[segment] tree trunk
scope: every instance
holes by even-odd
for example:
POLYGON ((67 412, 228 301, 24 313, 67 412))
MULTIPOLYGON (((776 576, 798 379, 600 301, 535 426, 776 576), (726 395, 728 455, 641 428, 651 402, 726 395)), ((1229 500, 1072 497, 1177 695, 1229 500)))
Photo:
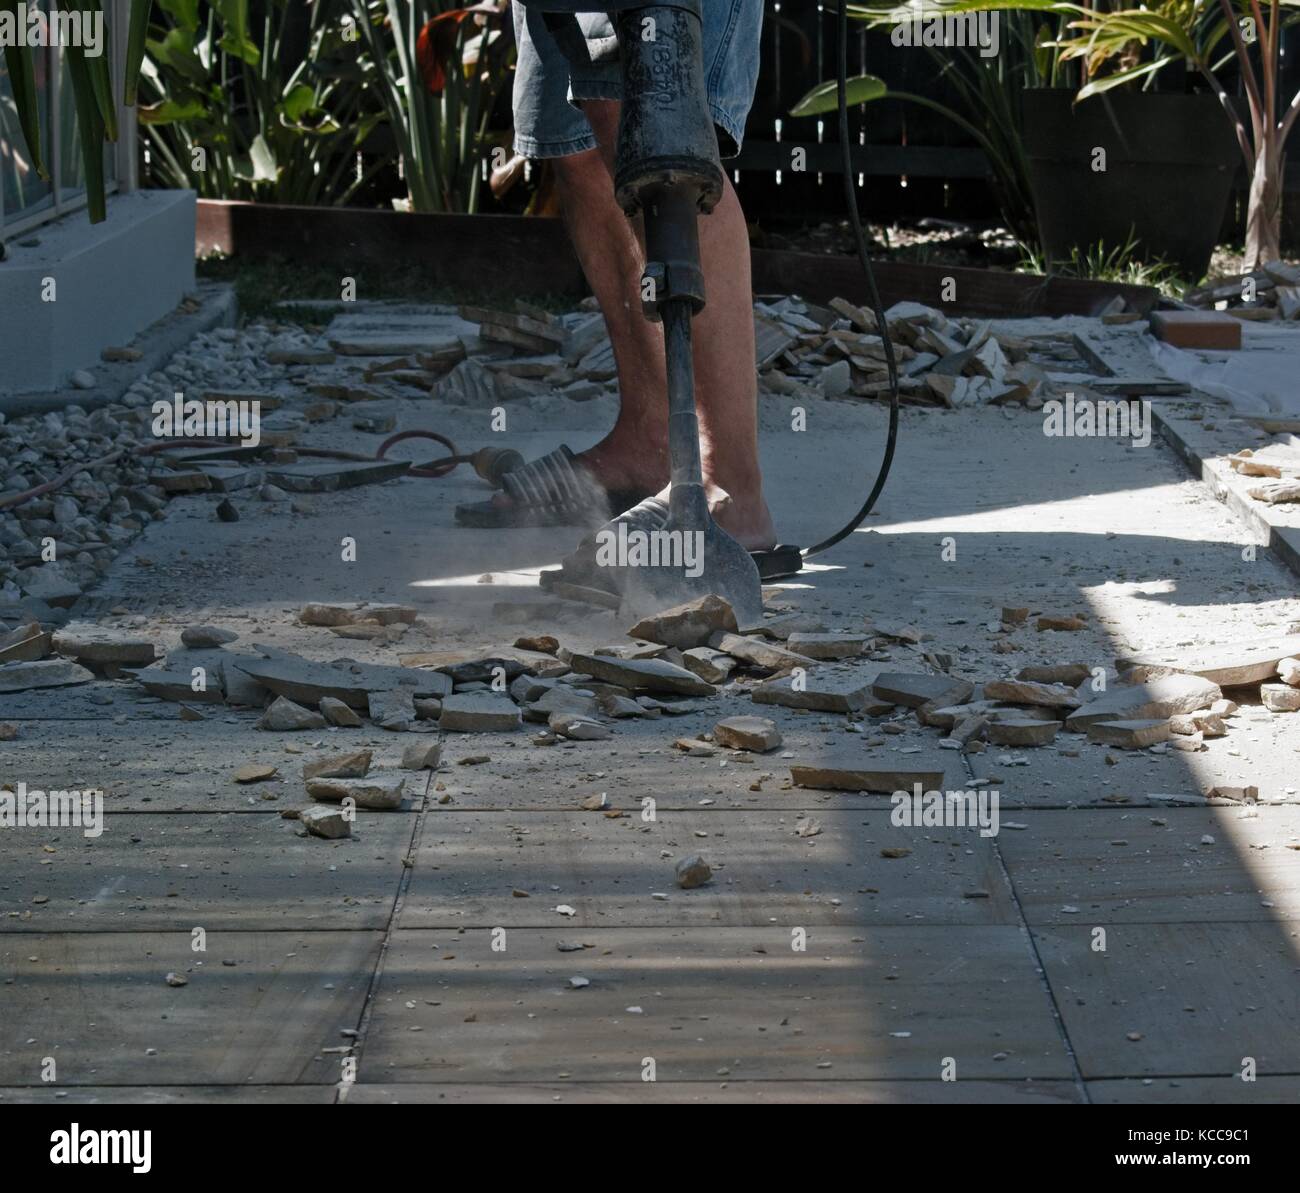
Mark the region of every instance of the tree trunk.
POLYGON ((1271 143, 1273 138, 1268 138, 1257 154, 1248 199, 1245 257, 1245 270, 1254 270, 1266 263, 1280 258, 1280 239, 1282 208, 1283 158, 1279 147, 1271 143))

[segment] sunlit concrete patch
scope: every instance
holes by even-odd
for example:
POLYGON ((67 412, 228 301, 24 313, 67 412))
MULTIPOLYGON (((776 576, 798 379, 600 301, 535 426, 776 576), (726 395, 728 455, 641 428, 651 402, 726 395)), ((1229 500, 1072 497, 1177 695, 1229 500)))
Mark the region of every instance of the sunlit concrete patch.
POLYGON ((683 1082, 653 1081, 594 1082, 502 1083, 476 1085, 438 1084, 352 1085, 342 1099, 346 1105, 385 1105, 446 1103, 489 1104, 545 1103, 630 1105, 659 1104, 823 1104, 895 1105, 904 1104, 1057 1105, 1082 1102, 1082 1094, 1074 1085, 1059 1081, 989 1081, 985 1080, 929 1081, 786 1080, 770 1081, 734 1080, 724 1076, 708 1081, 683 1082))
POLYGON ((1219 807, 1025 812, 1025 830, 1004 833, 998 841, 1026 919, 1033 924, 1172 922, 1190 924, 1300 920, 1300 809, 1219 807))
MULTIPOLYGON (((1256 704, 1242 707, 1226 723, 1228 732, 1225 737, 1205 740, 1206 750, 1183 756, 1189 774, 1201 790, 1217 786, 1256 786, 1261 802, 1300 804, 1300 713, 1271 713, 1256 704)), ((1249 691, 1250 699, 1257 699, 1257 692, 1249 691)))
POLYGON ((561 816, 538 813, 457 813, 427 819, 399 920, 399 927, 560 927, 705 925, 794 927, 809 924, 841 926, 922 923, 966 925, 1009 924, 1018 918, 990 840, 973 828, 894 827, 889 812, 818 811, 777 813, 712 809, 702 812, 656 811, 655 821, 643 820, 640 806, 612 801, 625 816, 612 820, 599 811, 571 811, 561 816), (707 885, 687 890, 677 887, 674 867, 679 858, 701 855, 714 871, 707 885), (556 906, 572 907, 572 918, 555 911, 556 906))
POLYGON ((1084 1078, 1239 1075, 1252 1060, 1258 1075, 1293 1075, 1300 1070, 1300 1036, 1294 1028, 1300 1013, 1300 985, 1295 980, 1300 930, 1295 923, 1129 924, 1082 917, 1079 926, 1031 929, 1084 1078))
POLYGON ((213 930, 379 929, 388 923, 416 819, 401 813, 357 811, 351 839, 329 840, 305 836, 296 821, 282 820, 278 814, 170 815, 109 814, 102 835, 88 838, 81 829, 28 827, 0 832, 0 896, 11 915, 0 919, 0 933, 187 931, 195 924, 213 930))
MULTIPOLYGON (((919 518, 889 522, 877 528, 884 534, 933 534, 1007 532, 1006 501, 992 503, 991 507, 958 513, 947 513, 940 518, 919 518)), ((1073 503, 1078 495, 1067 492, 1056 498, 1040 502, 1014 501, 1018 523, 1034 534, 1055 528, 1073 532, 1105 536, 1111 529, 1105 525, 1079 526, 1073 503)), ((1175 499, 1180 481, 1173 481, 1163 485, 1147 485, 1106 494, 1106 499, 1125 505, 1138 500, 1163 502, 1175 499)), ((1092 454, 1096 449, 1090 446, 1083 449, 1081 454, 1092 454)), ((1042 462, 1029 461, 1028 467, 1042 467, 1042 462)), ((1146 525, 1139 519, 1135 519, 1135 525, 1146 525)))
MULTIPOLYGON (((414 589, 464 588, 472 590, 475 585, 488 584, 498 588, 521 589, 536 589, 541 566, 532 569, 522 570, 504 570, 417 580, 411 582, 410 587, 414 589)), ((558 564, 558 558, 552 565, 558 564)))
POLYGON ((491 931, 399 931, 390 944, 358 1070, 359 1081, 429 1083, 639 1081, 651 1061, 657 1081, 939 1079, 947 1067, 960 1079, 1070 1080, 1071 1068, 1023 931, 1013 927, 888 927, 864 929, 810 927, 805 952, 792 949, 793 928, 783 924, 763 928, 515 929, 495 936, 491 931), (562 953, 557 944, 586 941, 592 948, 562 953))
POLYGON ((336 931, 209 933, 206 952, 195 952, 193 931, 161 933, 71 933, 0 937, 0 978, 4 983, 6 1013, 0 1025, 0 1086, 43 1087, 52 1057, 57 1084, 68 1086, 144 1085, 332 1084, 340 1080, 344 1029, 355 1029, 380 946, 381 933, 336 931), (189 984, 175 987, 165 980, 169 972, 185 977, 189 984))

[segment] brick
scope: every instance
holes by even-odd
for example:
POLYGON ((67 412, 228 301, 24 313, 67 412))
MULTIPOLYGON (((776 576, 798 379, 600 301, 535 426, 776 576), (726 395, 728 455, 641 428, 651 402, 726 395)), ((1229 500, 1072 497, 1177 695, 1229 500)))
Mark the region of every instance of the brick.
POLYGON ((1095 722, 1087 726, 1087 737, 1092 742, 1124 749, 1139 749, 1170 739, 1171 731, 1167 720, 1122 720, 1095 722))
POLYGON ((1225 314, 1207 311, 1155 311, 1150 318, 1150 328, 1155 337, 1176 347, 1192 349, 1225 350, 1239 350, 1242 342, 1241 323, 1225 314))
POLYGON ((770 719, 753 716, 737 716, 724 719, 716 724, 713 731, 714 740, 726 747, 761 753, 776 749, 782 744, 782 737, 775 723, 770 719))
POLYGON ((1054 720, 1036 720, 1025 718, 990 721, 987 726, 986 735, 989 742, 996 745, 1019 747, 1030 747, 1051 744, 1062 724, 1054 720))
POLYGON ((934 675, 923 673, 883 673, 876 678, 872 688, 873 694, 882 700, 913 708, 932 702, 938 707, 964 703, 970 699, 974 689, 972 683, 945 675, 934 675))

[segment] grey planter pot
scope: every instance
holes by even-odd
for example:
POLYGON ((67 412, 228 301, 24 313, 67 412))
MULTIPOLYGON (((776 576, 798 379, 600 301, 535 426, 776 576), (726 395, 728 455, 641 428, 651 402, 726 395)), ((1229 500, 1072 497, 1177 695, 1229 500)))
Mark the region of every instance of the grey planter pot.
POLYGON ((1214 96, 1114 91, 1073 105, 1073 89, 1039 89, 1025 92, 1024 135, 1040 235, 1048 258, 1054 262, 1068 261, 1076 247, 1081 253, 1101 242, 1109 251, 1135 236, 1145 259, 1163 258, 1195 281, 1205 275, 1223 220, 1233 179, 1242 158, 1230 123, 1214 96), (1106 170, 1093 169, 1094 153, 1098 146, 1106 150, 1106 170))

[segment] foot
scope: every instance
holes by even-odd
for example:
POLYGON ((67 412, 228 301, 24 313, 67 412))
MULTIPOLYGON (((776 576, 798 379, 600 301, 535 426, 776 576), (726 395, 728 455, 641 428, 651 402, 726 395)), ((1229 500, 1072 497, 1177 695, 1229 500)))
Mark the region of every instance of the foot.
MULTIPOLYGON (((626 431, 617 425, 609 435, 591 448, 574 456, 575 463, 603 492, 618 492, 653 493, 663 486, 669 474, 666 432, 626 431)), ((514 503, 507 493, 497 492, 491 499, 499 508, 509 508, 514 503)))
MULTIPOLYGON (((770 550, 777 544, 773 520, 760 489, 741 497, 734 496, 706 479, 705 488, 711 514, 716 524, 749 551, 770 550)), ((662 501, 669 501, 670 487, 665 487, 657 494, 662 501)))

